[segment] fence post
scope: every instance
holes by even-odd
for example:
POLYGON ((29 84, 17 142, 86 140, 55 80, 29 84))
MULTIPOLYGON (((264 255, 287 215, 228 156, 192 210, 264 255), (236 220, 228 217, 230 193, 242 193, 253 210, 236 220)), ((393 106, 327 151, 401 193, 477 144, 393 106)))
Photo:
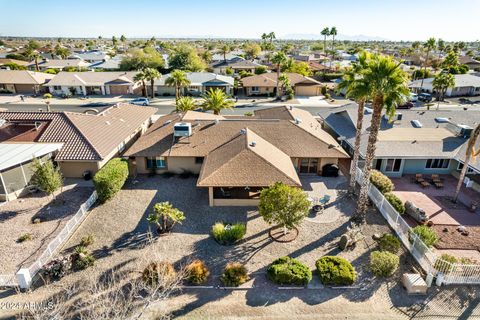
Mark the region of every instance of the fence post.
POLYGON ((21 289, 28 289, 30 286, 32 282, 32 278, 28 268, 22 268, 16 273, 16 277, 19 285, 21 289))

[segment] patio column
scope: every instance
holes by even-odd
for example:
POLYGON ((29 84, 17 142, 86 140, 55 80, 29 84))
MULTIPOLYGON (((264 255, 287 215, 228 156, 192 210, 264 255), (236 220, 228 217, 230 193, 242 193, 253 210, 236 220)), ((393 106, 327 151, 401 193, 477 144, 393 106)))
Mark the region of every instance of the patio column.
POLYGON ((213 207, 214 205, 213 187, 209 187, 208 190, 209 190, 208 194, 209 192, 209 206, 213 207))
POLYGON ((101 88, 101 94, 104 95, 106 94, 105 86, 102 85, 100 88, 101 88))

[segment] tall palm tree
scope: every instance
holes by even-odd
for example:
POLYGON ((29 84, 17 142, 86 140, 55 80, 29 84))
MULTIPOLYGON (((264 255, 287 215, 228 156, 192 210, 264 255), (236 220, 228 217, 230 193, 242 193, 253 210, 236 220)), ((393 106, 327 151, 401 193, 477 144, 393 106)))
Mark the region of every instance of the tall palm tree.
POLYGON ((231 53, 231 47, 227 44, 225 44, 220 47, 219 52, 220 53, 222 54, 224 58, 224 62, 226 62, 226 56, 230 51, 231 53))
POLYGON ((331 68, 333 58, 334 60, 335 52, 335 36, 337 35, 337 31, 336 27, 331 27, 329 34, 331 37, 332 35, 332 56, 330 60, 330 70, 331 68))
POLYGON ((180 70, 175 70, 171 72, 170 76, 166 79, 165 84, 170 86, 174 86, 175 87, 176 99, 177 101, 181 96, 180 92, 181 88, 188 86, 190 84, 190 80, 188 80, 187 75, 184 71, 180 70))
POLYGON ((153 68, 145 68, 145 70, 143 71, 145 74, 145 80, 150 82, 151 88, 151 97, 152 99, 155 98, 154 89, 154 82, 155 80, 160 78, 161 76, 161 74, 157 69, 153 68))
POLYGON ((323 46, 324 56, 326 53, 326 49, 327 45, 326 44, 328 35, 329 37, 330 35, 330 29, 327 27, 326 27, 321 31, 321 35, 325 36, 324 37, 324 48, 323 46))
POLYGON ((447 72, 443 71, 442 72, 435 76, 434 81, 433 79, 432 85, 434 90, 437 91, 437 101, 438 99, 437 107, 437 111, 439 108, 440 101, 444 99, 445 94, 448 89, 448 88, 456 86, 455 85, 455 77, 451 74, 447 72))
POLYGON ((224 109, 229 109, 233 108, 234 102, 233 100, 229 100, 229 98, 222 89, 217 88, 215 90, 211 88, 207 93, 203 95, 203 101, 202 106, 205 111, 212 110, 216 116, 224 109))
POLYGON ((386 113, 390 119, 394 116, 396 105, 404 103, 409 94, 408 83, 408 76, 400 67, 400 63, 394 61, 392 57, 374 54, 368 61, 365 69, 362 73, 362 79, 363 85, 368 86, 369 95, 372 102, 373 109, 364 167, 363 172, 363 177, 356 210, 351 220, 360 223, 364 223, 368 204, 368 192, 372 167, 372 163, 375 156, 377 138, 380 127, 382 114, 382 110, 386 107, 386 113))
POLYGON ((472 133, 471 137, 469 139, 467 146, 466 155, 463 167, 460 174, 453 200, 456 203, 458 199, 459 193, 461 189, 464 180, 467 172, 469 163, 472 157, 474 158, 478 155, 480 154, 480 149, 479 151, 475 151, 475 146, 479 136, 480 136, 480 124, 478 124, 472 133))
POLYGON ((276 36, 274 32, 270 32, 267 36, 270 42, 271 45, 273 43, 273 39, 274 41, 276 38, 276 36))
POLYGON ((141 82, 142 84, 142 95, 146 97, 147 96, 146 83, 147 76, 144 70, 140 70, 134 77, 134 81, 137 82, 141 82))
POLYGON ((38 60, 40 57, 40 55, 37 50, 29 49, 28 49, 26 53, 27 57, 32 60, 34 60, 35 65, 35 69, 38 73, 39 70, 39 67, 38 60))
POLYGON ((273 62, 272 63, 276 65, 277 73, 277 80, 276 95, 278 99, 280 96, 280 83, 279 79, 282 66, 287 62, 287 57, 284 52, 280 51, 274 54, 271 60, 273 62))
POLYGON ((339 91, 346 90, 345 95, 348 98, 352 98, 358 103, 356 130, 354 152, 350 168, 350 175, 349 190, 351 194, 354 194, 356 183, 356 171, 358 164, 360 153, 360 146, 363 122, 364 114, 364 106, 366 101, 369 97, 370 92, 369 91, 368 83, 363 82, 363 73, 367 67, 367 63, 370 58, 370 54, 366 52, 362 52, 359 56, 359 59, 357 63, 353 64, 353 67, 344 74, 342 82, 338 85, 337 90, 339 91))
POLYGON ((435 38, 431 37, 433 38, 429 38, 425 44, 423 45, 426 50, 426 55, 423 67, 424 70, 421 81, 421 85, 420 88, 422 89, 423 87, 424 77, 426 73, 426 70, 428 62, 430 51, 434 50, 436 46, 436 42, 435 38))
POLYGON ((197 107, 196 106, 194 99, 190 97, 180 97, 176 102, 176 111, 188 111, 193 110, 197 107))

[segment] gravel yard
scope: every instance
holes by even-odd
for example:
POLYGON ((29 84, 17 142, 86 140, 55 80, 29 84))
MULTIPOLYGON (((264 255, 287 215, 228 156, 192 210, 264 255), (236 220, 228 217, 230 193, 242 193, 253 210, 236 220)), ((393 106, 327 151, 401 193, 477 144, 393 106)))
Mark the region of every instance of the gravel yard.
POLYGON ((59 233, 68 221, 78 210, 81 204, 86 201, 93 191, 93 187, 80 187, 73 185, 69 185, 64 188, 62 193, 57 196, 55 200, 50 196, 40 193, 33 194, 30 196, 20 198, 6 203, 0 207, 0 223, 2 232, 0 234, 0 274, 5 274, 14 273, 23 265, 29 267, 32 262, 41 255, 48 245, 51 240, 59 233), (30 233, 33 239, 20 242, 18 240, 19 236, 30 233), (36 224, 32 223, 34 218, 39 218, 42 222, 36 224))

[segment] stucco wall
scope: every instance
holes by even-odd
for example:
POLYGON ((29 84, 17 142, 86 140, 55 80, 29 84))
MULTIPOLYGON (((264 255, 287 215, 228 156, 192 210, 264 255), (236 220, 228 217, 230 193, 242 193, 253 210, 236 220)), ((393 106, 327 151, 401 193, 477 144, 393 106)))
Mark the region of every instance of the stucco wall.
POLYGON ((444 169, 440 168, 434 169, 429 169, 425 168, 427 159, 403 159, 399 172, 385 172, 386 162, 387 159, 383 159, 382 163, 381 172, 390 177, 400 177, 406 174, 417 174, 417 173, 429 175, 430 174, 448 174, 457 168, 458 164, 457 161, 450 159, 449 167, 444 169))
MULTIPOLYGON (((192 172, 196 174, 200 173, 201 168, 202 164, 195 163, 195 157, 167 157, 166 161, 167 167, 166 169, 162 169, 156 170, 157 173, 161 173, 167 171, 177 173, 181 173, 187 170, 192 172)), ((137 174, 147 174, 152 171, 146 167, 146 157, 136 157, 136 166, 137 174)))
POLYGON ((99 167, 99 162, 88 162, 66 161, 59 161, 60 168, 63 176, 69 178, 83 178, 83 173, 87 170, 91 171, 93 175, 98 171, 99 167))
POLYGON ((272 87, 258 87, 259 90, 255 92, 252 91, 252 87, 245 87, 246 93, 246 95, 267 95, 274 92, 274 88, 272 87))

